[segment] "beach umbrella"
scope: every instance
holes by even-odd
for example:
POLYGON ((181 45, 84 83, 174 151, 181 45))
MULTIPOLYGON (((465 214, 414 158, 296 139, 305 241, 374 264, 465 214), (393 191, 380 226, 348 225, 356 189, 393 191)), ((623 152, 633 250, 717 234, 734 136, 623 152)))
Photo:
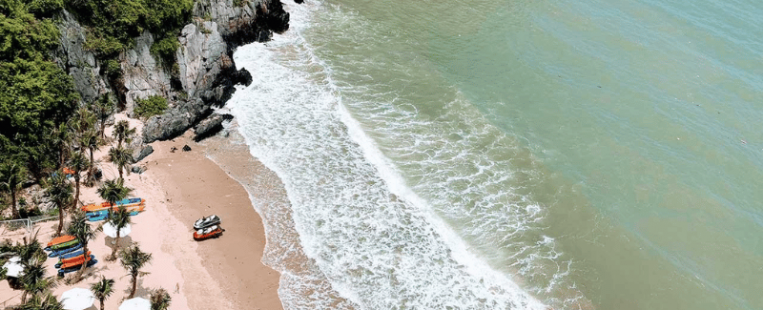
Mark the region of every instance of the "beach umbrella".
POLYGON ((24 268, 21 264, 21 260, 19 256, 15 256, 11 258, 3 265, 3 268, 7 269, 7 273, 5 274, 9 277, 13 277, 16 278, 20 277, 23 273, 24 268))
POLYGON ((129 299, 124 302, 119 306, 118 310, 149 310, 151 309, 151 305, 149 301, 149 300, 142 298, 137 298, 129 299))
MULTIPOLYGON (((115 226, 114 227, 111 223, 107 223, 103 225, 103 230, 104 234, 112 238, 116 238, 117 234, 117 230, 115 226)), ((131 231, 131 227, 129 223, 126 226, 121 229, 120 230, 120 237, 124 237, 128 235, 131 231)))
POLYGON ((63 309, 72 310, 80 310, 85 309, 92 306, 95 301, 95 295, 90 290, 82 288, 75 288, 64 292, 61 296, 61 302, 63 309))

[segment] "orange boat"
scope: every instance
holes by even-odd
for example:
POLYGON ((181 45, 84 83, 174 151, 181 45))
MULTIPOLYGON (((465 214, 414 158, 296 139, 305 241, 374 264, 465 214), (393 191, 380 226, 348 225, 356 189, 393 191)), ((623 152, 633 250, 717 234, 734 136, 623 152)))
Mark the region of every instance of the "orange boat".
POLYGON ((64 235, 57 237, 50 241, 47 245, 47 247, 51 247, 51 246, 67 242, 71 241, 75 239, 75 237, 71 235, 64 235))
MULTIPOLYGON (((72 265, 77 266, 75 265, 80 265, 83 263, 85 255, 77 255, 79 256, 68 258, 62 259, 56 264, 56 268, 59 268, 64 265, 72 265)), ((91 251, 88 251, 87 256, 87 257, 91 258, 91 251)))
POLYGON ((211 238, 216 238, 220 236, 225 230, 221 228, 218 226, 213 226, 208 228, 195 231, 193 235, 194 240, 199 241, 205 240, 211 238))
MULTIPOLYGON (((71 262, 65 263, 60 264, 60 269, 65 269, 80 266, 83 264, 84 260, 83 256, 78 256, 80 257, 73 258, 71 262)), ((94 255, 91 255, 86 258, 88 262, 94 259, 94 255)))
POLYGON ((64 167, 63 170, 64 175, 74 175, 75 173, 75 171, 67 167, 64 167))

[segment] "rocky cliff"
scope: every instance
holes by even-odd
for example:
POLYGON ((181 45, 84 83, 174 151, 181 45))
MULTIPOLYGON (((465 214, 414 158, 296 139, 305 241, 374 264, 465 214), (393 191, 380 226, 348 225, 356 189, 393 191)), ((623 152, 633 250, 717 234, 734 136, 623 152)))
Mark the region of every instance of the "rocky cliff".
MULTIPOLYGON (((93 53, 84 48, 85 30, 70 13, 64 12, 59 27, 61 34, 61 44, 54 54, 54 59, 72 76, 84 102, 88 103, 105 94, 111 95, 131 117, 136 100, 158 95, 168 99, 170 107, 164 114, 147 120, 143 132, 142 140, 135 144, 137 154, 145 143, 172 138, 181 134, 201 121, 212 113, 212 107, 222 105, 231 97, 235 84, 251 84, 251 76, 244 70, 236 70, 232 60, 233 53, 237 46, 258 41, 262 42, 270 39, 274 32, 278 33, 288 29, 289 15, 284 9, 280 0, 244 0, 240 1, 228 0, 197 0, 194 5, 192 22, 183 28, 179 37, 180 47, 176 52, 177 66, 165 66, 151 54, 150 49, 155 37, 147 31, 137 37, 135 47, 120 54, 119 61, 122 71, 121 78, 110 80, 104 72, 103 66, 93 53)), ((220 126, 198 126, 204 130, 204 134, 210 134, 206 129, 220 126)), ((221 119, 215 118, 214 124, 221 119)))

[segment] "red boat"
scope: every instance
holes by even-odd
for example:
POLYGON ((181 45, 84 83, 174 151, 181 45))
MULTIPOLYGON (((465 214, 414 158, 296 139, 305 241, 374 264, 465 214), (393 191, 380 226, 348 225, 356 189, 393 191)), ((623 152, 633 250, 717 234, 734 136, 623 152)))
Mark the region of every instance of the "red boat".
POLYGON ((216 225, 214 226, 203 229, 198 230, 194 232, 193 236, 194 240, 199 241, 200 241, 212 238, 216 238, 222 235, 222 234, 225 230, 216 225))

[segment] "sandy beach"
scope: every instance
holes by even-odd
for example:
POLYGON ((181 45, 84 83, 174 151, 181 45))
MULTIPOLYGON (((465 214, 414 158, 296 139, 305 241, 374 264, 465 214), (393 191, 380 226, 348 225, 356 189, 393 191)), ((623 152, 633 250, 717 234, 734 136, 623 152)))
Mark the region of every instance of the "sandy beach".
MULTIPOLYGON (((266 240, 261 218, 253 208, 246 190, 205 155, 205 145, 191 140, 188 134, 173 140, 152 143, 155 152, 137 164, 147 168, 147 172, 125 176, 126 186, 133 188, 132 197, 146 198, 146 210, 132 219, 132 231, 122 244, 138 243, 142 250, 152 254, 153 258, 144 271, 150 273, 139 278, 136 297, 148 298, 152 289, 165 288, 172 297, 171 309, 282 309, 278 295, 279 273, 261 263, 266 240), (197 218, 217 213, 222 219, 222 227, 226 230, 222 237, 199 242, 192 240, 192 224, 197 218), (181 150, 185 144, 193 149, 187 153, 181 150)), ((54 291, 56 296, 74 287, 88 288, 102 276, 116 280, 114 294, 105 302, 106 309, 116 309, 129 293, 130 279, 118 260, 109 262, 104 259, 111 253, 111 239, 101 233, 88 246, 99 262, 87 271, 84 280, 76 284, 66 285, 62 280, 54 291)), ((22 291, 11 289, 6 282, 0 285, 0 306, 4 307, 19 304, 22 291)), ((106 159, 109 146, 104 146, 95 155, 101 162, 105 179, 115 178, 119 173, 106 159)), ((50 221, 36 225, 40 242, 46 244, 55 232, 58 222, 50 221)), ((12 231, 0 227, 0 240, 20 241, 27 232, 23 229, 12 231)), ((96 188, 82 187, 81 201, 85 203, 99 203, 103 200, 96 195, 96 188)), ((55 275, 56 258, 46 261, 50 276, 55 275)), ((233 159, 250 154, 242 151, 226 155, 233 159)), ((132 120, 133 126, 139 126, 138 121, 132 120)), ((244 161, 252 163, 253 159, 248 158, 244 161)), ((116 119, 125 119, 121 114, 116 119)))

